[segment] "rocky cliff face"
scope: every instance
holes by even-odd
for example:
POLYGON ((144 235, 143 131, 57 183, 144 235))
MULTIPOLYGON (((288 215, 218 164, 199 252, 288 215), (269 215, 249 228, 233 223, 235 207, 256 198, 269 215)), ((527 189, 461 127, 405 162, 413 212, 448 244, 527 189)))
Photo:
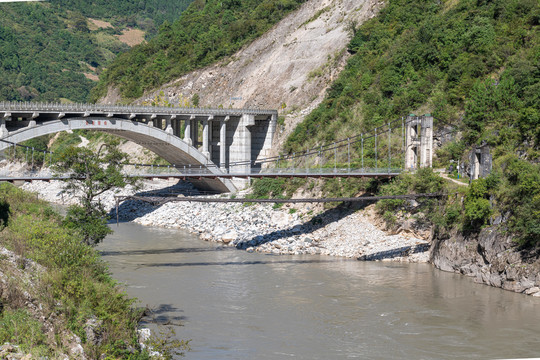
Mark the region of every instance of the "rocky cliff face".
POLYGON ((486 284, 512 291, 540 297, 540 258, 537 253, 518 250, 511 237, 506 235, 496 227, 484 228, 479 234, 466 236, 455 234, 449 237, 436 237, 432 243, 431 252, 431 262, 438 268, 444 271, 455 272, 474 278, 475 282, 486 284))

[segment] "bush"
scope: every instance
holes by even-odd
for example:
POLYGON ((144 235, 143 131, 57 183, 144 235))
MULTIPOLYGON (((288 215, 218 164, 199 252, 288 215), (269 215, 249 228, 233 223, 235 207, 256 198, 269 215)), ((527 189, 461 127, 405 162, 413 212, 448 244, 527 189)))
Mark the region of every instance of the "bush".
POLYGON ((466 224, 472 229, 477 229, 486 224, 489 218, 492 214, 491 204, 487 198, 489 193, 486 179, 478 179, 471 182, 466 195, 464 203, 466 224))
POLYGON ((501 169, 501 173, 497 175, 498 179, 496 188, 494 192, 499 212, 508 216, 508 225, 510 232, 516 236, 516 241, 521 245, 527 247, 534 247, 540 245, 540 164, 533 164, 520 159, 512 154, 500 158, 496 163, 496 166, 501 169))

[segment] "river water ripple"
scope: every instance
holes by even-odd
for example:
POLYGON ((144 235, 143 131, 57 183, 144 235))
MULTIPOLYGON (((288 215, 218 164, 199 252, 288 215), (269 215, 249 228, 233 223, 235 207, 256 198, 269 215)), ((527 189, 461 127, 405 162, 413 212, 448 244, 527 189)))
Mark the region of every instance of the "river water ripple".
POLYGON ((129 223, 121 223, 99 248, 110 267, 114 277, 126 284, 128 293, 155 310, 155 321, 164 324, 174 324, 179 339, 191 339, 192 351, 187 353, 186 359, 432 359, 483 359, 540 357, 540 299, 513 293, 473 283, 469 278, 436 270, 429 264, 374 263, 320 256, 277 256, 239 251, 199 240, 197 236, 178 230, 145 227, 129 223))

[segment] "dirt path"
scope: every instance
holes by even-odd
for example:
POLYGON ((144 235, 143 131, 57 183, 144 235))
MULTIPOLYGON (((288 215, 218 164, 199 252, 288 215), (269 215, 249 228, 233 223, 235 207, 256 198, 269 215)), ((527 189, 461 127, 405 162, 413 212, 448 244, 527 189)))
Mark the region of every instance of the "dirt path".
POLYGON ((452 182, 462 186, 469 186, 469 184, 468 183, 464 183, 458 180, 451 178, 446 174, 442 173, 440 173, 440 176, 447 180, 452 181, 452 182))

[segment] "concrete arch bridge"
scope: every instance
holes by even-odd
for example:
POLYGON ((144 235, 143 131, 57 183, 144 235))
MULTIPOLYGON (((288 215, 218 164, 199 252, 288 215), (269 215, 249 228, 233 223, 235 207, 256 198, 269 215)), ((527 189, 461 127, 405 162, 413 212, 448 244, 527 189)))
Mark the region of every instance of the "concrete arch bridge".
POLYGON ((9 147, 9 142, 17 144, 33 138, 68 130, 82 129, 100 131, 110 133, 132 141, 146 148, 176 166, 203 167, 217 177, 205 177, 190 179, 199 189, 223 192, 236 191, 235 183, 223 175, 237 173, 248 173, 252 170, 250 164, 268 156, 277 124, 277 110, 239 109, 211 109, 79 104, 58 104, 14 103, 0 103, 0 139, 8 142, 0 142, 0 151, 9 147))

